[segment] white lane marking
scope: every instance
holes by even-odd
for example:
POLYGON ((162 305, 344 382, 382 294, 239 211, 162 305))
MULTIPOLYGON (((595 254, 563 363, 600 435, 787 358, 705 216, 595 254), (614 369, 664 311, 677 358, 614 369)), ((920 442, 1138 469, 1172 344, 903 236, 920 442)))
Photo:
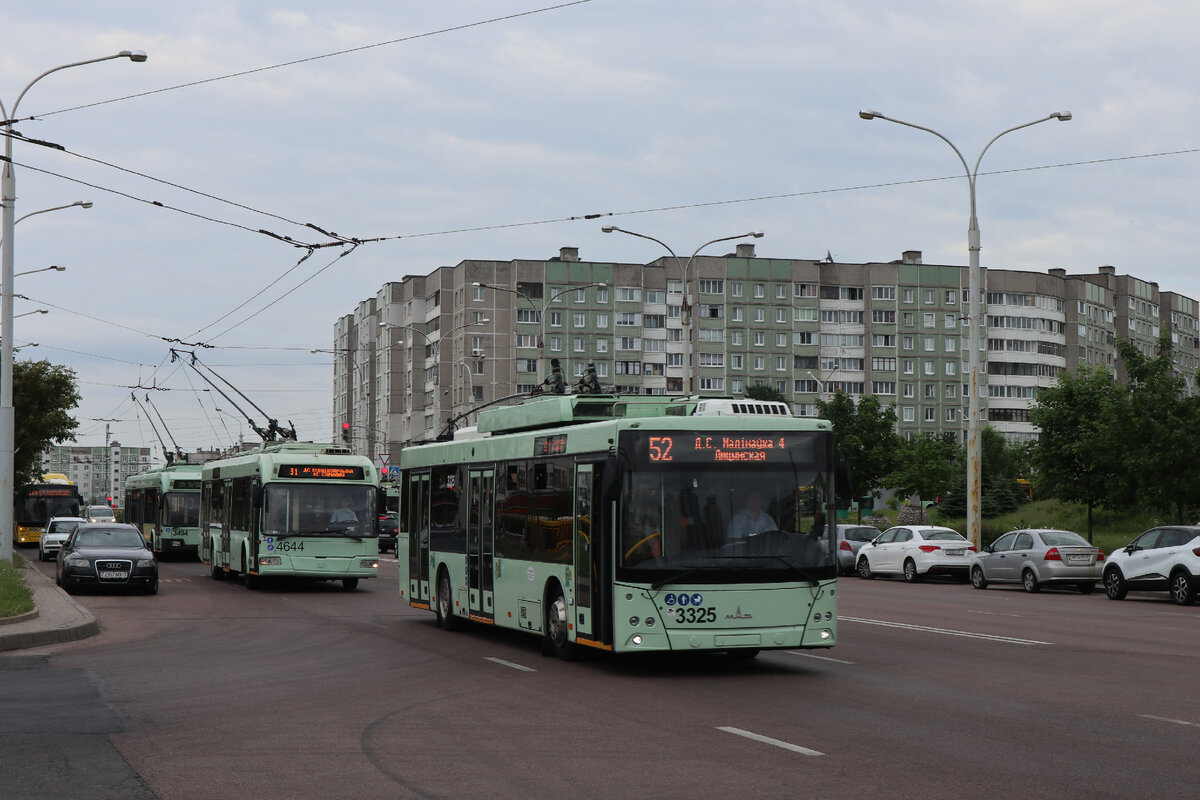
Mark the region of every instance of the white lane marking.
POLYGON ((528 672, 537 672, 535 669, 508 661, 494 657, 486 657, 484 659, 516 670, 528 672))
POLYGON ((1142 718, 1185 726, 1200 727, 1200 723, 1191 722, 1187 721, 1168 718, 1150 715, 1140 715, 1142 718))
POLYGON ((971 610, 967 610, 967 613, 978 614, 978 615, 999 616, 1019 618, 1023 615, 997 612, 991 612, 971 610))
POLYGON ((821 752, 772 738, 757 734, 733 727, 725 727, 723 726, 716 729, 718 730, 782 748, 808 756, 822 756, 826 754, 821 752))
POLYGON ((1048 642, 972 632, 938 628, 902 623, 843 616, 839 616, 839 620, 909 630, 999 642, 1026 646, 1031 645, 1052 645, 1053 643, 1048 642))
POLYGON ((843 664, 849 665, 853 665, 854 662, 798 651, 784 651, 785 653, 797 656, 843 664))

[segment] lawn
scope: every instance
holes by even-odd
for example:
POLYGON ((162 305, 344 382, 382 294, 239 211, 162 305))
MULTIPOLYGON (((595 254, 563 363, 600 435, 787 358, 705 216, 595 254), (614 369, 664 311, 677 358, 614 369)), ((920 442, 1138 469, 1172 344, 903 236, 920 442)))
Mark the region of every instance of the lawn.
MULTIPOLYGON (((0 559, 0 617, 12 616, 34 610, 31 593, 19 571, 14 567, 13 563, 0 559)), ((20 555, 14 553, 14 561, 18 564, 22 564, 23 560, 20 555)))

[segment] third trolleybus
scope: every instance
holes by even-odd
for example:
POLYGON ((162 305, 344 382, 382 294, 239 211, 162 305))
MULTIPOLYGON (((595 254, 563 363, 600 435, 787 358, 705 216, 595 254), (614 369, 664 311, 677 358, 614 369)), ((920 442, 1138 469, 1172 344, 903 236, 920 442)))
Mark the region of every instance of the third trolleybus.
POLYGON ((400 593, 411 606, 435 611, 439 624, 449 630, 468 620, 541 635, 545 651, 568 659, 582 646, 617 652, 724 650, 735 656, 753 657, 762 649, 832 647, 836 640, 836 566, 830 530, 836 519, 834 451, 830 422, 792 416, 786 404, 746 400, 586 395, 542 397, 479 413, 477 429, 460 431, 453 440, 405 448, 401 455, 400 593))

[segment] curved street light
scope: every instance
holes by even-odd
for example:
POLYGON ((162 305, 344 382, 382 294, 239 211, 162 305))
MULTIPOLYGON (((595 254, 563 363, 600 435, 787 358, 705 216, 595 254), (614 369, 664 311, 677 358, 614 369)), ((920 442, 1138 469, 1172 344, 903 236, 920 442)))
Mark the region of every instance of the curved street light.
POLYGON ((13 125, 21 101, 32 86, 48 75, 66 69, 125 57, 134 63, 147 61, 146 52, 125 50, 112 55, 65 64, 46 70, 25 85, 10 109, 0 102, 0 124, 4 126, 5 156, 0 183, 0 204, 2 211, 0 234, 0 286, 4 287, 0 300, 0 559, 12 561, 12 534, 14 495, 14 455, 13 362, 13 280, 16 185, 12 159, 13 151, 13 125))
POLYGON ((654 237, 615 226, 602 226, 602 232, 607 233, 617 232, 655 242, 668 251, 675 261, 681 273, 681 281, 684 294, 683 307, 688 315, 686 322, 688 335, 685 342, 684 365, 684 383, 688 394, 693 394, 692 343, 692 336, 695 323, 695 316, 692 311, 689 281, 690 268, 693 260, 704 248, 716 243, 745 238, 762 238, 765 234, 759 230, 733 236, 722 237, 710 240, 699 246, 688 259, 686 263, 682 263, 674 251, 664 242, 654 237))
POLYGON ((981 278, 980 267, 980 236, 976 211, 976 183, 980 164, 984 155, 997 140, 1008 133, 1051 120, 1068 121, 1073 117, 1070 111, 1054 112, 1044 117, 1009 128, 994 136, 981 151, 972 170, 961 152, 946 136, 930 128, 890 117, 872 109, 862 109, 858 113, 863 120, 881 119, 927 132, 939 138, 949 145, 961 162, 968 180, 970 211, 968 230, 969 269, 968 282, 968 355, 969 385, 967 443, 967 537, 978 549, 980 545, 981 513, 981 457, 979 391, 979 357, 978 336, 981 310, 980 305, 981 278))
MULTIPOLYGON (((92 201, 76 201, 72 203, 43 209, 25 214, 15 220, 13 224, 17 224, 30 217, 55 211, 77 207, 85 209, 89 209, 93 207, 92 201)), ((0 244, 4 238, 0 235, 0 244)))

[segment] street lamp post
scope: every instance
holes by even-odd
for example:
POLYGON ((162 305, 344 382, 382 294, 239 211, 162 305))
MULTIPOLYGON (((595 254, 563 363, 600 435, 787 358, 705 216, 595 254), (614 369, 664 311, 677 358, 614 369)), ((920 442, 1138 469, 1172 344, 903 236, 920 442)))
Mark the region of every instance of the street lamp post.
POLYGON ((0 123, 4 125, 5 157, 0 184, 0 204, 2 208, 2 238, 0 262, 0 394, 0 559, 12 561, 12 553, 15 479, 14 460, 13 357, 13 291, 14 239, 16 188, 15 174, 12 161, 13 147, 13 125, 21 101, 30 88, 44 77, 61 70, 119 58, 128 58, 134 62, 146 62, 147 56, 143 51, 122 51, 116 54, 57 66, 38 75, 23 88, 13 105, 7 109, 0 101, 0 123))
MULTIPOLYGON (((23 215, 15 220, 14 225, 30 217, 41 214, 76 207, 80 207, 84 209, 89 209, 93 207, 93 203, 89 201, 75 201, 72 203, 48 208, 28 213, 23 215)), ((0 238, 1 243, 3 238, 0 238)))
POLYGON ((539 358, 538 363, 539 371, 545 354, 546 323, 545 321, 546 311, 550 303, 559 297, 574 291, 590 288, 607 288, 607 282, 597 282, 586 284, 569 286, 544 299, 540 308, 529 295, 517 289, 499 286, 476 281, 471 286, 484 288, 488 288, 513 294, 525 299, 539 315, 540 330, 538 345, 539 358))
POLYGON ((981 458, 979 388, 979 346, 981 274, 980 269, 980 235, 976 211, 976 183, 980 164, 985 153, 1001 137, 1011 132, 1054 119, 1065 122, 1073 118, 1070 111, 1055 112, 1044 117, 1006 129, 993 137, 981 151, 972 169, 959 149, 944 135, 930 128, 893 118, 873 110, 865 109, 858 112, 863 120, 881 119, 930 133, 946 142, 952 149, 961 162, 968 180, 970 211, 968 230, 969 269, 968 282, 968 354, 969 386, 967 440, 967 537, 977 549, 980 545, 981 523, 981 458))
POLYGON ((602 232, 607 233, 617 232, 655 242, 668 251, 675 261, 680 271, 682 288, 684 293, 683 306, 688 315, 685 324, 688 334, 685 341, 684 366, 684 385, 689 395, 694 393, 692 360, 694 349, 692 341, 695 325, 695 316, 690 293, 689 280, 690 268, 693 260, 701 251, 710 245, 720 242, 750 237, 755 238, 762 238, 765 234, 759 230, 733 236, 722 237, 710 240, 699 246, 684 263, 666 243, 654 237, 613 226, 602 226, 602 232))

